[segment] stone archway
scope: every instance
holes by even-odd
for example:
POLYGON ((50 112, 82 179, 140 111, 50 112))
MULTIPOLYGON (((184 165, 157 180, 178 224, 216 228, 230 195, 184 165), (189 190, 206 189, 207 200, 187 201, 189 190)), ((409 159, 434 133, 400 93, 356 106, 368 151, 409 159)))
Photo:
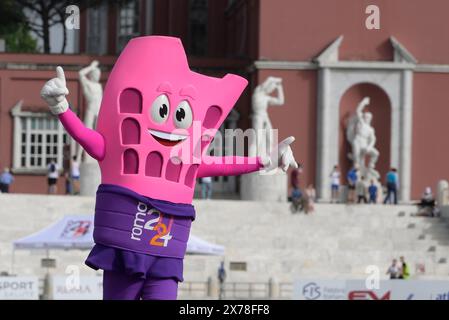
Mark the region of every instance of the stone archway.
POLYGON ((410 201, 412 115, 412 92, 413 70, 418 62, 394 37, 389 38, 394 49, 394 61, 340 61, 338 57, 338 49, 344 37, 340 35, 316 60, 319 69, 318 84, 318 134, 317 157, 317 189, 319 198, 325 200, 330 199, 330 172, 334 164, 338 163, 339 153, 339 103, 344 93, 354 85, 362 83, 371 83, 382 89, 389 98, 391 109, 390 160, 391 166, 398 168, 400 184, 399 196, 402 201, 410 201))

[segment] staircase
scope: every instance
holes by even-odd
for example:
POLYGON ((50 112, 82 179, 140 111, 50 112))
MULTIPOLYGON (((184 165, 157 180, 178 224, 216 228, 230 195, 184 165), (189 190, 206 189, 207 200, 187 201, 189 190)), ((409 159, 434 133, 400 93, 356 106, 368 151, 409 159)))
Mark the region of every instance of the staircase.
MULTIPOLYGON (((225 257, 189 255, 185 260, 184 273, 186 282, 204 282, 210 277, 216 280, 218 267, 223 257, 226 262, 228 282, 267 282, 271 277, 280 283, 290 283, 297 278, 304 277, 346 279, 366 277, 365 270, 368 265, 379 266, 380 275, 386 277, 385 272, 394 257, 404 256, 409 264, 413 278, 449 278, 449 231, 447 220, 440 218, 426 218, 409 216, 417 210, 414 206, 400 205, 396 206, 372 205, 341 205, 317 204, 315 214, 290 214, 289 203, 255 202, 232 200, 194 200, 197 216, 192 226, 192 233, 203 239, 226 246, 225 257), (230 270, 229 263, 240 267, 241 271, 230 270), (417 271, 416 265, 424 266, 424 273, 417 271)), ((46 271, 40 267, 40 259, 46 255, 45 251, 33 252, 26 250, 17 250, 12 262, 12 242, 43 228, 67 214, 88 214, 93 212, 94 199, 89 197, 0 194, 0 216, 2 220, 0 227, 0 271, 10 271, 13 263, 15 274, 42 276, 46 271)), ((50 272, 63 275, 68 265, 78 265, 82 275, 94 275, 93 271, 83 265, 88 251, 68 250, 52 250, 49 257, 57 259, 57 267, 50 272)))
MULTIPOLYGON (((207 240, 224 245, 226 249, 225 262, 246 262, 246 271, 228 271, 227 281, 266 281, 271 277, 280 282, 290 282, 299 277, 330 278, 366 278, 366 266, 374 265, 379 268, 381 276, 385 277, 386 270, 394 257, 404 256, 409 265, 413 278, 449 278, 449 229, 446 220, 436 218, 414 217, 410 214, 416 212, 416 207, 408 205, 343 205, 317 204, 315 212, 310 215, 289 213, 289 204, 218 200, 208 201, 199 200, 194 203, 197 211, 197 218, 193 225, 193 233, 207 240)), ((208 275, 215 277, 221 257, 187 256, 185 266, 185 280, 190 281, 198 281, 208 275)))

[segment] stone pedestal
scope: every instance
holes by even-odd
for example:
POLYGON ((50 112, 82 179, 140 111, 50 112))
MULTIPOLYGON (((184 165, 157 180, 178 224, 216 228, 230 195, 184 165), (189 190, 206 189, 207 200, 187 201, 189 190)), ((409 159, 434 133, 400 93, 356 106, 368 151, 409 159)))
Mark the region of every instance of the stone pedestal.
POLYGON ((445 206, 449 205, 449 185, 448 181, 444 180, 440 180, 438 183, 437 188, 436 198, 438 206, 445 206))
POLYGON ((383 203, 385 195, 384 192, 382 184, 377 180, 375 180, 375 183, 378 189, 377 192, 377 203, 383 203))
POLYGON ((261 201, 270 201, 283 202, 287 201, 288 195, 288 179, 287 174, 278 169, 278 172, 274 174, 263 175, 259 172, 244 175, 241 177, 240 188, 241 200, 261 201))
POLYGON ((101 182, 101 172, 99 166, 97 162, 85 161, 80 166, 80 195, 85 196, 95 196, 98 187, 101 182))

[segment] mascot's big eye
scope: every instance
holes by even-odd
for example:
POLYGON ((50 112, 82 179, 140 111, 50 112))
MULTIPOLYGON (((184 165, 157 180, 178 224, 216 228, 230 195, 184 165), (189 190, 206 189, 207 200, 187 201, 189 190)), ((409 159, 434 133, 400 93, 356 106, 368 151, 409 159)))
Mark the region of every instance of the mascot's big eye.
POLYGON ((192 123, 192 112, 191 108, 189 104, 186 100, 183 100, 178 106, 174 114, 174 123, 177 128, 179 128, 186 129, 190 127, 192 123))
POLYGON ((169 113, 169 102, 168 98, 164 93, 156 98, 152 104, 151 111, 151 118, 157 123, 161 123, 165 122, 168 117, 169 113))

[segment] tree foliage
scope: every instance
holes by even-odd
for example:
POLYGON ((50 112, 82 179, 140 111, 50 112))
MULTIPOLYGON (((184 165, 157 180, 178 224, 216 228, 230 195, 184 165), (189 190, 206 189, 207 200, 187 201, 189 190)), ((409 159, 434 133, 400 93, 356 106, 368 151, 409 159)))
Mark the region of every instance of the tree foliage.
POLYGON ((0 25, 0 38, 4 38, 6 45, 6 52, 20 52, 33 53, 37 51, 37 41, 30 35, 30 31, 21 7, 13 0, 2 0, 0 3, 0 21, 3 21, 0 25))
POLYGON ((51 53, 50 42, 50 28, 58 24, 62 24, 63 40, 63 44, 60 52, 64 53, 65 51, 67 35, 67 31, 64 26, 64 22, 66 18, 66 7, 72 5, 79 6, 80 12, 89 7, 98 6, 103 0, 15 0, 16 4, 26 13, 24 14, 27 26, 31 30, 43 41, 43 49, 44 53, 51 53))

